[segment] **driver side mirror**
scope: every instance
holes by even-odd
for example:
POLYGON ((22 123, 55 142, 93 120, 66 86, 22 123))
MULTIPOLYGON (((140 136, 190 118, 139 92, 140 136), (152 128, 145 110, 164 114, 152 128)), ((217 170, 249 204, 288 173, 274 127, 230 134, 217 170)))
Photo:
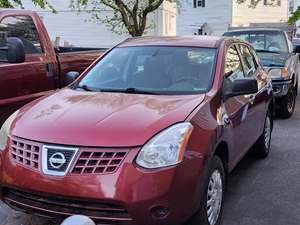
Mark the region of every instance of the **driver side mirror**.
POLYGON ((227 99, 231 97, 243 95, 254 94, 258 92, 258 87, 257 80, 255 79, 236 79, 238 80, 234 80, 232 84, 232 88, 231 92, 227 93, 225 93, 225 98, 227 99))
POLYGON ((295 47, 294 45, 294 49, 293 52, 296 53, 300 53, 300 45, 296 45, 295 47))
POLYGON ((71 72, 67 72, 65 78, 65 85, 68 85, 75 81, 75 80, 79 77, 80 73, 76 71, 69 71, 71 72))
POLYGON ((14 37, 10 37, 5 39, 4 40, 0 46, 0 54, 4 56, 5 57, 0 58, 1 63, 2 62, 13 63, 23 63, 25 60, 25 50, 23 42, 18 38, 14 37))

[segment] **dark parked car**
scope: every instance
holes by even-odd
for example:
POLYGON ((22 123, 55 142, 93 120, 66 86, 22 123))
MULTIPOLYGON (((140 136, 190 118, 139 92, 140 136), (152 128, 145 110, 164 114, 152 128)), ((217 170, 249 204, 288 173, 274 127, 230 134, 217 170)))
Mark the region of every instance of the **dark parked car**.
POLYGON ((196 37, 148 37, 128 40, 107 52, 96 64, 83 74, 71 85, 46 98, 35 100, 10 116, 0 131, 0 160, 1 164, 0 189, 2 200, 11 207, 40 215, 62 217, 78 213, 88 216, 100 224, 151 225, 182 224, 190 220, 190 224, 213 225, 220 225, 227 176, 250 148, 260 157, 267 157, 270 150, 272 127, 273 95, 271 81, 257 59, 254 49, 248 43, 231 38, 196 37))
POLYGON ((289 118, 293 113, 295 108, 296 98, 298 91, 298 68, 299 58, 298 53, 300 52, 300 48, 294 48, 292 43, 285 32, 281 30, 268 28, 248 28, 250 29, 235 30, 224 33, 224 36, 237 37, 249 42, 254 47, 258 54, 264 67, 269 73, 272 79, 274 93, 276 102, 275 106, 277 115, 283 118, 289 118))
POLYGON ((76 71, 78 75, 82 72, 106 50, 102 49, 82 48, 76 48, 72 47, 68 48, 64 47, 54 48, 50 39, 47 31, 37 13, 29 11, 21 10, 0 9, 0 127, 11 113, 27 103, 33 100, 51 93, 57 89, 66 86, 67 82, 67 73, 71 71, 76 71))

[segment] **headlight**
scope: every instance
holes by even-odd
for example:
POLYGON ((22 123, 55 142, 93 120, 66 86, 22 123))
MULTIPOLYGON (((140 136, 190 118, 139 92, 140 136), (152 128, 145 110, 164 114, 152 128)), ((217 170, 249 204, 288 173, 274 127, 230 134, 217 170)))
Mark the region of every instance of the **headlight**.
POLYGON ((289 73, 288 68, 285 67, 283 68, 270 69, 269 74, 271 78, 287 78, 289 77, 289 73))
POLYGON ((146 168, 157 168, 169 166, 174 165, 179 163, 183 160, 184 154, 185 149, 193 129, 193 126, 188 122, 178 124, 174 125, 161 132, 152 138, 141 150, 135 162, 140 166, 146 168))
POLYGON ((19 110, 14 113, 5 121, 0 130, 0 150, 4 150, 5 146, 6 147, 9 131, 12 123, 16 117, 19 111, 19 110))

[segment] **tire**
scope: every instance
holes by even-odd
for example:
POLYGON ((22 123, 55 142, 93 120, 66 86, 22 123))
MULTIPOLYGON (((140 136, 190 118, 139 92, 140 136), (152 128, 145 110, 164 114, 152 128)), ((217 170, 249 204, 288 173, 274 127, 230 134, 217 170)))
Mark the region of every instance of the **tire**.
POLYGON ((283 97, 278 100, 278 108, 276 112, 277 116, 278 116, 281 118, 289 118, 293 115, 295 108, 296 101, 296 97, 295 88, 293 87, 291 87, 288 91, 287 95, 283 97))
POLYGON ((188 223, 188 225, 220 225, 222 216, 225 190, 225 173, 223 164, 221 160, 218 156, 214 156, 209 167, 205 182, 203 186, 202 194, 201 199, 200 208, 198 211, 188 223), (212 211, 211 218, 209 218, 208 213, 209 209, 212 211), (208 202, 212 202, 210 206, 208 206, 208 202))
POLYGON ((269 155, 270 151, 271 142, 273 125, 273 121, 272 116, 269 111, 268 111, 266 116, 263 133, 262 134, 256 142, 253 147, 253 152, 257 157, 261 158, 265 158, 269 155))

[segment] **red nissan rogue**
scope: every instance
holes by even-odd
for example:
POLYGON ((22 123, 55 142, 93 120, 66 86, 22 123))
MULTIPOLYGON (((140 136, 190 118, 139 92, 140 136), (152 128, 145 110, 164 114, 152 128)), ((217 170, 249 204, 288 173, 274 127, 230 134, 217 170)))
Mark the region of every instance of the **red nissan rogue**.
POLYGON ((265 157, 269 154, 272 128, 273 95, 271 82, 261 65, 253 48, 245 42, 232 38, 202 37, 147 37, 127 40, 108 51, 100 58, 68 87, 50 96, 36 100, 10 116, 1 129, 0 135, 1 177, 1 199, 11 207, 30 213, 58 218, 76 214, 87 215, 99 224, 142 225, 177 225, 187 223, 200 225, 220 225, 227 176, 250 148, 258 157, 265 157))

